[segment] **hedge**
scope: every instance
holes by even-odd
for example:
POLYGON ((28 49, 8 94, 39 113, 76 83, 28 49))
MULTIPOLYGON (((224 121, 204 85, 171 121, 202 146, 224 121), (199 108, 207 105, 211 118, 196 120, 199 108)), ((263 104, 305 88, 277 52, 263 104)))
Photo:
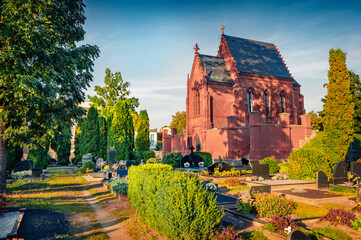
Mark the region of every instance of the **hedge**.
POLYGON ((208 152, 195 152, 193 153, 203 158, 205 165, 205 166, 209 166, 213 164, 212 155, 208 152))
POLYGON ((210 235, 218 226, 224 213, 218 209, 216 201, 213 197, 213 193, 206 191, 197 177, 191 177, 178 171, 173 172, 171 165, 159 164, 145 164, 137 166, 131 166, 129 170, 129 183, 128 196, 130 204, 138 211, 144 222, 156 230, 170 239, 209 239, 210 235))
POLYGON ((261 162, 261 164, 269 164, 269 173, 271 174, 275 174, 279 172, 280 168, 278 165, 278 163, 277 159, 274 159, 270 157, 268 157, 264 158, 261 162))
POLYGON ((155 154, 154 151, 144 151, 143 154, 143 160, 146 161, 151 158, 155 158, 155 154))
POLYGON ((164 154, 162 161, 163 164, 167 164, 170 165, 175 168, 178 167, 180 167, 180 161, 183 156, 180 152, 172 152, 164 154))
POLYGON ((332 171, 328 161, 323 152, 313 148, 300 148, 295 150, 290 154, 289 161, 291 166, 290 169, 289 177, 295 179, 309 180, 314 181, 316 178, 316 173, 319 171, 323 171, 328 177, 332 177, 332 171))
POLYGON ((127 180, 121 179, 119 180, 114 180, 109 182, 109 185, 110 189, 111 189, 120 195, 127 195, 128 191, 129 183, 127 180))

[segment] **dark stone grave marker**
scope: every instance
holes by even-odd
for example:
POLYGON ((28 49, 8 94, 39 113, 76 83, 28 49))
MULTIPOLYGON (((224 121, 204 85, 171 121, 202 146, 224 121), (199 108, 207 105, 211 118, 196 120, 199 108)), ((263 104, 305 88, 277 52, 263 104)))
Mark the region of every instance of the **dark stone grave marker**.
POLYGON ((344 182, 347 181, 346 165, 344 161, 339 161, 335 166, 333 175, 333 179, 330 179, 330 182, 333 184, 339 184, 344 182))
POLYGON ((252 168, 252 174, 253 176, 262 177, 266 179, 270 178, 269 175, 269 164, 254 164, 252 168))
POLYGON ((133 160, 126 160, 126 164, 127 168, 128 168, 133 165, 136 165, 136 162, 133 160))
POLYGON ((297 231, 293 231, 287 236, 287 240, 310 240, 310 238, 304 233, 300 231, 296 230, 297 231))
POLYGON ((259 161, 257 160, 250 160, 249 163, 251 167, 252 169, 254 165, 260 165, 259 161))
POLYGON ((208 167, 208 172, 213 173, 215 168, 219 168, 219 172, 225 171, 229 171, 233 168, 230 165, 224 162, 217 162, 208 167))
POLYGON ((248 159, 244 158, 241 159, 242 166, 247 166, 250 162, 248 159))
POLYGON ((318 189, 323 188, 328 188, 329 186, 328 182, 328 178, 326 174, 322 171, 318 171, 316 177, 316 181, 317 187, 318 189))
POLYGON ((57 160, 53 158, 51 158, 50 160, 49 158, 48 165, 51 166, 56 166, 57 164, 57 160))
POLYGON ((271 191, 271 185, 261 185, 259 186, 251 186, 249 190, 249 193, 251 197, 254 197, 254 194, 259 193, 270 193, 271 191))
POLYGON ((118 177, 121 178, 126 177, 128 174, 128 170, 117 170, 116 172, 118 177))
POLYGON ((13 171, 16 172, 26 171, 31 170, 34 168, 34 162, 32 160, 26 159, 28 160, 25 160, 18 162, 15 166, 13 171))
POLYGON ((361 177, 361 162, 352 162, 350 163, 351 165, 351 174, 352 174, 358 177, 361 177))
POLYGON ((115 156, 116 156, 116 152, 117 152, 115 148, 111 147, 108 150, 108 165, 111 166, 116 163, 115 156))
POLYGON ((36 178, 40 178, 43 172, 43 169, 39 168, 33 168, 32 171, 32 177, 36 178))

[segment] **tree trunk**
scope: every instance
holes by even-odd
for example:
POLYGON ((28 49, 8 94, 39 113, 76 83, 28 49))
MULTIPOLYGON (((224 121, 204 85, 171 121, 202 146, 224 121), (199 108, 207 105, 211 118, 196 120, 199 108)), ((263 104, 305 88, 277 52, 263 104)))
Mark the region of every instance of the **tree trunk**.
POLYGON ((7 146, 7 142, 2 136, 5 130, 5 127, 2 123, 0 126, 0 194, 6 192, 6 164, 7 146))

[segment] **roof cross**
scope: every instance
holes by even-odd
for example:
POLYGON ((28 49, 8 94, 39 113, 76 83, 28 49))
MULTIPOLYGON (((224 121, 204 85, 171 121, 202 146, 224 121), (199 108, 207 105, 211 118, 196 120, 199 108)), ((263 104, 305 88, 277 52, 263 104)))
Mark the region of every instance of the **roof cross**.
POLYGON ((197 42, 194 48, 195 52, 198 53, 198 51, 200 48, 199 49, 197 42))
POLYGON ((222 34, 224 34, 224 32, 225 26, 223 24, 221 30, 222 30, 222 34))

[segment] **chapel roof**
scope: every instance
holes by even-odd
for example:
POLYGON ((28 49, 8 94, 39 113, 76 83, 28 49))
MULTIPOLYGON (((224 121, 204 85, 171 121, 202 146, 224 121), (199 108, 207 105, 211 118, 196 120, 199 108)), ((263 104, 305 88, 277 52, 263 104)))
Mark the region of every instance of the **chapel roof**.
POLYGON ((207 80, 212 82, 229 83, 233 83, 229 70, 228 70, 224 59, 222 58, 211 56, 199 54, 199 56, 203 69, 205 65, 206 66, 207 76, 207 80))
POLYGON ((293 79, 286 67, 279 53, 274 44, 262 42, 225 35, 224 36, 235 61, 239 72, 255 74, 278 77, 293 79))

